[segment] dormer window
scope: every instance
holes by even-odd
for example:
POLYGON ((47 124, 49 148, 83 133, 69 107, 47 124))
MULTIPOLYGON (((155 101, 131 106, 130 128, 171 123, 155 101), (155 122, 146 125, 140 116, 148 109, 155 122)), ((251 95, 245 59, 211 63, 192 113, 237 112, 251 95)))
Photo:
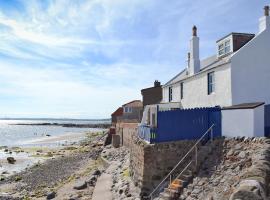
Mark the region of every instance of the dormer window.
POLYGON ((222 56, 227 54, 231 51, 231 47, 230 44, 231 44, 230 40, 226 40, 222 42, 218 45, 218 52, 219 56, 222 56))
POLYGON ((247 43, 255 36, 254 34, 240 33, 230 33, 230 34, 224 37, 217 41, 217 55, 218 57, 222 57, 227 55, 230 53, 235 52, 245 45, 247 43))

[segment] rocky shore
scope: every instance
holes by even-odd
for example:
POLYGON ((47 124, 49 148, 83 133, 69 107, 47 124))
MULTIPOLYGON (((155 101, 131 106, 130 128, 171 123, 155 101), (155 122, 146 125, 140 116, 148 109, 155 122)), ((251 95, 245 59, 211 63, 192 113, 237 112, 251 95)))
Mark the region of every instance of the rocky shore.
POLYGON ((39 156, 48 156, 49 158, 44 162, 35 164, 34 166, 14 175, 6 177, 2 176, 0 183, 0 199, 62 199, 91 199, 91 197, 97 174, 97 171, 103 171, 103 166, 99 158, 99 156, 103 149, 103 143, 104 141, 103 134, 94 134, 83 141, 78 145, 67 146, 60 149, 48 152, 44 152, 40 151, 36 152, 39 156))

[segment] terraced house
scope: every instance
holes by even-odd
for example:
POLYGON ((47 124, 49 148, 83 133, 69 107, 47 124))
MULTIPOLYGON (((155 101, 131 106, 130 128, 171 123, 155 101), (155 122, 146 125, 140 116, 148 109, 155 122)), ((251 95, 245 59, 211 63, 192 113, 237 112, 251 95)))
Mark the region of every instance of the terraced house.
POLYGON ((250 102, 264 102, 270 104, 269 80, 270 78, 270 59, 269 55, 270 49, 270 31, 269 8, 267 5, 265 8, 265 15, 259 20, 259 32, 257 35, 248 33, 231 33, 216 41, 216 54, 202 60, 200 59, 199 50, 199 39, 196 26, 193 27, 193 33, 190 42, 190 51, 188 54, 188 64, 186 68, 166 83, 163 87, 163 103, 180 102, 180 107, 187 108, 217 106, 228 106, 250 102))

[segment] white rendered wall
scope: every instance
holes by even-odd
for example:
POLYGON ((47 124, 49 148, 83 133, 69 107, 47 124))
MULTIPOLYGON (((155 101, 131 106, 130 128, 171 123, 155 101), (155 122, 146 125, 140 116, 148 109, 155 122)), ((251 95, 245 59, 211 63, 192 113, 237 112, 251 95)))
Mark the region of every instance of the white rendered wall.
POLYGON ((236 137, 240 136, 253 137, 254 133, 254 113, 252 109, 240 109, 236 110, 222 110, 222 135, 228 137, 236 137))
MULTIPOLYGON (((171 102, 179 102, 180 100, 180 85, 181 84, 177 83, 170 86, 171 88, 172 86, 172 98, 171 102)), ((163 90, 163 98, 162 102, 164 103, 168 103, 169 101, 169 87, 164 87, 163 90)))
POLYGON ((264 137, 265 127, 264 110, 265 108, 263 104, 262 106, 258 107, 255 109, 254 110, 254 136, 259 137, 264 137))
MULTIPOLYGON (((209 72, 215 71, 215 92, 209 95, 208 94, 208 80, 207 76, 208 72, 204 72, 186 80, 184 80, 183 88, 183 92, 184 98, 180 100, 180 82, 173 84, 173 101, 180 101, 183 107, 184 108, 204 107, 221 106, 231 106, 231 81, 230 64, 227 64, 222 67, 217 68, 210 71, 209 72)), ((168 90, 169 86, 163 87, 163 102, 168 102, 168 90)))
POLYGON ((228 137, 239 137, 237 136, 243 137, 241 136, 250 137, 263 137, 264 135, 264 105, 261 106, 254 109, 242 109, 226 110, 222 110, 222 135, 228 137))
POLYGON ((270 104, 270 30, 269 28, 257 35, 257 36, 233 55, 231 59, 232 81, 232 104, 234 105, 242 103, 253 102, 265 102, 266 104, 270 104))

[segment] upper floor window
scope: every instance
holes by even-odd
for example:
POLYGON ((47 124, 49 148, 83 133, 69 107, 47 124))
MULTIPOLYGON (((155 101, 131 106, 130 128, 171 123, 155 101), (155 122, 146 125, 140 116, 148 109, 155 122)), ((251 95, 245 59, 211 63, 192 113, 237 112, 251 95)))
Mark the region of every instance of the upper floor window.
POLYGON ((131 113, 132 112, 132 108, 130 107, 124 107, 124 112, 127 113, 131 113))
POLYGON ((169 87, 169 102, 171 102, 173 97, 172 94, 173 96, 172 91, 172 87, 169 87))
POLYGON ((184 93, 183 88, 184 90, 183 86, 183 82, 181 83, 180 84, 180 98, 183 99, 184 97, 184 93))
POLYGON ((210 72, 209 74, 208 72, 208 95, 212 94, 215 90, 215 79, 214 72, 210 72))
POLYGON ((231 51, 231 49, 230 40, 226 40, 224 41, 218 45, 218 55, 220 56, 225 55, 231 51))

